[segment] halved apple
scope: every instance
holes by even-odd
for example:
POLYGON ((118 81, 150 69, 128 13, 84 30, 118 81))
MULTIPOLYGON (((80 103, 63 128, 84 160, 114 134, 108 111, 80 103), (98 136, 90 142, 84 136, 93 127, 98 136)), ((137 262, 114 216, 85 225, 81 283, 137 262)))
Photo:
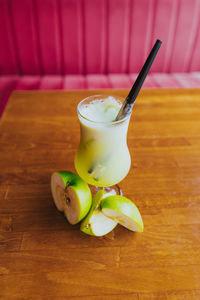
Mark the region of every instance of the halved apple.
POLYGON ((91 208, 89 213, 86 218, 82 221, 80 228, 81 231, 87 234, 95 236, 101 236, 105 235, 111 231, 116 227, 117 223, 117 222, 107 217, 101 212, 100 208, 100 204, 103 198, 104 194, 104 190, 103 189, 99 191, 98 191, 93 198, 93 200, 91 208))
POLYGON ((91 192, 87 183, 82 180, 79 176, 71 172, 65 171, 59 171, 53 173, 51 177, 51 189, 54 201, 55 204, 58 210, 64 212, 67 219, 71 224, 75 224, 79 222, 86 216, 90 209, 92 202, 92 197, 91 192))
POLYGON ((107 217, 108 217, 117 222, 128 229, 134 231, 143 232, 143 223, 141 215, 138 209, 134 203, 132 201, 125 197, 119 195, 115 195, 113 196, 109 196, 102 200, 100 204, 101 210, 103 214, 107 217))

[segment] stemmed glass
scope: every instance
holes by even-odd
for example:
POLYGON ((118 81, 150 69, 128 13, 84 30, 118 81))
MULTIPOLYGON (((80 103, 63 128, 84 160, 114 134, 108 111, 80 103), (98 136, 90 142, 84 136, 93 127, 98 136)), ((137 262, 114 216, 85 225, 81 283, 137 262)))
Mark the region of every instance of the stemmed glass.
POLYGON ((125 178, 131 166, 131 160, 129 151, 127 145, 127 132, 130 119, 130 114, 118 121, 106 121, 106 117, 102 123, 102 119, 100 122, 96 120, 95 111, 93 117, 88 117, 87 108, 96 101, 100 101, 105 109, 104 113, 106 114, 109 109, 113 109, 109 102, 110 98, 114 99, 118 107, 118 112, 124 101, 124 99, 116 96, 115 97, 102 95, 97 95, 88 97, 79 103, 77 108, 79 121, 80 121, 80 143, 75 156, 75 167, 77 172, 81 178, 91 185, 97 187, 96 190, 100 187, 104 187, 106 191, 112 194, 121 193, 121 190, 117 187, 112 187, 125 178))

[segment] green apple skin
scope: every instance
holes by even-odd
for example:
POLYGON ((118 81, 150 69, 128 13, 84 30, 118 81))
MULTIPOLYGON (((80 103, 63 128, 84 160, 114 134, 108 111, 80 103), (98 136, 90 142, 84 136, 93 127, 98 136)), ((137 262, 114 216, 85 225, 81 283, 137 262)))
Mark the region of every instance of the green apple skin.
POLYGON ((90 216, 88 215, 90 217, 86 217, 81 223, 80 230, 86 234, 94 236, 94 234, 92 230, 90 225, 89 220, 91 216, 91 213, 90 216))
MULTIPOLYGON (((126 216, 131 219, 132 219, 134 215, 134 220, 138 227, 139 227, 142 233, 143 229, 143 223, 142 218, 138 209, 134 203, 126 197, 118 195, 112 195, 103 199, 100 204, 100 209, 101 207, 102 212, 104 212, 104 209, 110 209, 126 216)), ((115 220, 118 221, 120 224, 119 220, 115 220)))
POLYGON ((92 235, 94 235, 93 231, 91 229, 90 223, 90 219, 92 215, 93 214, 95 209, 97 208, 100 203, 100 202, 103 198, 104 193, 104 189, 98 191, 94 196, 92 200, 92 205, 89 212, 87 216, 81 223, 81 225, 80 230, 87 234, 92 235))
POLYGON ((68 184, 70 186, 77 195, 80 202, 79 203, 79 207, 82 207, 82 210, 80 210, 80 214, 76 223, 80 222, 83 218, 85 218, 89 211, 92 204, 92 197, 90 189, 87 183, 81 179, 82 178, 78 175, 68 171, 58 171, 57 173, 60 175, 64 183, 65 188, 68 184), (86 200, 87 198, 87 202, 86 200))
POLYGON ((104 193, 104 189, 99 190, 94 196, 92 200, 92 204, 89 212, 87 216, 82 222, 80 228, 80 230, 89 235, 94 235, 93 231, 91 229, 90 223, 90 219, 95 210, 98 206, 103 197, 104 193))

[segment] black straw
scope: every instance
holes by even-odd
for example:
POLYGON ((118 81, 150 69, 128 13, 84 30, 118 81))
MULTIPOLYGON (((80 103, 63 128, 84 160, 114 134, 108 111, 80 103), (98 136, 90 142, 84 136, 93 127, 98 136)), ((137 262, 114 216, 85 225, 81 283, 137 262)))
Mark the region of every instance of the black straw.
POLYGON ((152 49, 138 76, 129 93, 116 118, 116 120, 118 120, 122 119, 125 115, 131 111, 134 103, 139 92, 148 73, 155 58, 160 47, 163 41, 157 40, 152 49))

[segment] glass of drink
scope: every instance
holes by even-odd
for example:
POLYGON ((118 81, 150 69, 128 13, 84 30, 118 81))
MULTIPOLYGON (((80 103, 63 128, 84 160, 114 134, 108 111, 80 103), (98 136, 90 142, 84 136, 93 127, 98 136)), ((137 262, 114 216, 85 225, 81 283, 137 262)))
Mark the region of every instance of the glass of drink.
POLYGON ((125 99, 115 96, 96 95, 98 96, 91 96, 83 100, 79 103, 77 108, 80 125, 80 143, 75 156, 75 168, 80 177, 92 186, 101 187, 109 187, 115 185, 125 178, 130 168, 131 163, 130 154, 127 145, 127 132, 130 119, 130 115, 118 121, 114 121, 117 115, 124 100, 125 99))

